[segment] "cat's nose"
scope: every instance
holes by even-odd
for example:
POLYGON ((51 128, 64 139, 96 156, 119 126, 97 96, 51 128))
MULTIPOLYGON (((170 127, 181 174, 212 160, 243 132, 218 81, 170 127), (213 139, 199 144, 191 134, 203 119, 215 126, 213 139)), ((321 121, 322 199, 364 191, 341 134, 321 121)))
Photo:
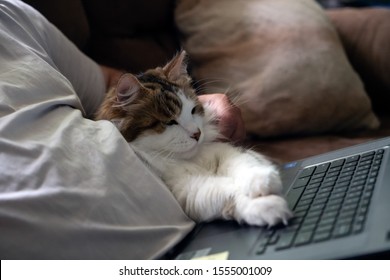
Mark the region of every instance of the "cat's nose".
POLYGON ((198 128, 197 132, 196 132, 191 135, 191 138, 196 139, 194 140, 198 141, 201 135, 201 132, 198 128))

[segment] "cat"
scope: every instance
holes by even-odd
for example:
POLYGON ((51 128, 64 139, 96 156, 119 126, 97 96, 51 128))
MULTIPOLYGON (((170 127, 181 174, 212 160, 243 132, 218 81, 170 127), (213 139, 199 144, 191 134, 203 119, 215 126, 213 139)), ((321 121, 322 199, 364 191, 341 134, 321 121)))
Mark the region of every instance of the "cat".
POLYGON ((292 215, 285 200, 281 195, 282 185, 277 168, 263 156, 249 149, 238 147, 226 142, 216 141, 219 136, 213 112, 208 105, 202 105, 199 101, 187 70, 185 51, 181 51, 163 67, 148 70, 137 76, 127 73, 121 77, 116 87, 109 91, 96 115, 97 120, 109 120, 115 125, 136 153, 166 184, 189 217, 198 222, 218 219, 233 220, 255 226, 273 226, 280 223, 287 224, 292 215))

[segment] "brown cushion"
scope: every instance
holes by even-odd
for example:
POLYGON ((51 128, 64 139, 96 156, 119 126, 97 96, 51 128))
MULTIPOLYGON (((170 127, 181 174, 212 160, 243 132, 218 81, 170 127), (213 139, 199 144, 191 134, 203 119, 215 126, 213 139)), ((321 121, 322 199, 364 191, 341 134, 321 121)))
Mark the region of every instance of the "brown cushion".
POLYGON ((180 0, 176 12, 176 23, 184 38, 184 45, 193 62, 193 73, 196 79, 209 82, 206 86, 210 91, 227 91, 238 103, 241 108, 246 126, 249 132, 265 137, 294 134, 311 134, 332 131, 343 131, 378 127, 379 123, 371 108, 371 104, 361 81, 349 63, 335 30, 321 8, 313 0, 240 0, 180 0))
POLYGON ((388 112, 388 104, 390 104, 390 21, 390 9, 380 8, 364 8, 360 9, 352 8, 345 8, 341 9, 327 10, 327 14, 335 25, 352 64, 363 80, 367 90, 373 102, 374 107, 379 113, 388 112))

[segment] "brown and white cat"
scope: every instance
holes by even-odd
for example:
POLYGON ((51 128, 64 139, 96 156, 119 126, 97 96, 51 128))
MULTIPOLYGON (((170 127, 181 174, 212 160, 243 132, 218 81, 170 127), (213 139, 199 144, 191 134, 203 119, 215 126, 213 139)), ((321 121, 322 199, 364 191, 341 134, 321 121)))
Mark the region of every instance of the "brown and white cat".
POLYGON ((114 123, 135 151, 166 184, 189 217, 197 221, 206 221, 219 218, 232 219, 252 225, 275 225, 281 222, 285 224, 292 215, 284 198, 280 196, 282 188, 278 170, 262 155, 227 143, 217 142, 218 132, 213 120, 213 112, 207 106, 203 107, 198 99, 186 69, 186 53, 182 51, 163 67, 158 67, 136 76, 129 74, 123 75, 115 88, 108 93, 97 115, 97 120, 105 119, 114 123))

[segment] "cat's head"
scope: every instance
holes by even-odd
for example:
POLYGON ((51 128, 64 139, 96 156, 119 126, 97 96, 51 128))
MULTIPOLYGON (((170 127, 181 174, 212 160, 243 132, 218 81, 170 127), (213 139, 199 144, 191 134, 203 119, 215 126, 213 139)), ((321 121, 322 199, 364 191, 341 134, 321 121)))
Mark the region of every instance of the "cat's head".
POLYGON ((210 116, 199 101, 191 83, 191 79, 187 73, 186 58, 186 53, 182 51, 163 67, 159 67, 147 71, 139 75, 126 74, 122 76, 117 85, 108 95, 98 114, 98 118, 111 120, 118 128, 127 141, 139 149, 152 153, 156 153, 176 158, 190 158, 196 154, 200 145, 206 141, 213 141, 218 134, 210 121, 210 116))

